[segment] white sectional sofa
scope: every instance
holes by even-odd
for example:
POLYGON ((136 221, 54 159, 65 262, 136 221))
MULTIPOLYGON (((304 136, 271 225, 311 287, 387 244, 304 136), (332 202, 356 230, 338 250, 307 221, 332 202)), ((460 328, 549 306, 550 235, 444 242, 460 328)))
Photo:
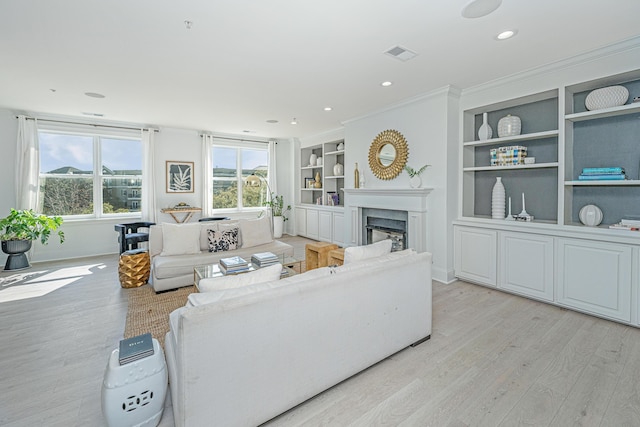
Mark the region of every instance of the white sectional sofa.
POLYGON ((164 339, 175 425, 179 427, 212 425, 229 427, 259 425, 406 347, 430 338, 432 324, 431 291, 431 254, 407 250, 349 263, 335 268, 325 267, 284 279, 211 292, 190 295, 187 305, 170 314, 170 330, 164 339))
POLYGON ((218 262, 222 258, 239 255, 249 261, 251 255, 261 252, 271 252, 277 255, 283 255, 293 256, 293 246, 274 239, 272 234, 270 220, 267 216, 256 219, 248 219, 217 221, 181 224, 162 224, 151 226, 149 232, 149 253, 151 260, 151 284, 156 292, 192 285, 194 267, 198 265, 213 264, 218 262), (209 252, 209 235, 208 230, 214 230, 219 233, 226 232, 231 233, 234 228, 239 230, 237 249, 214 252, 209 252))

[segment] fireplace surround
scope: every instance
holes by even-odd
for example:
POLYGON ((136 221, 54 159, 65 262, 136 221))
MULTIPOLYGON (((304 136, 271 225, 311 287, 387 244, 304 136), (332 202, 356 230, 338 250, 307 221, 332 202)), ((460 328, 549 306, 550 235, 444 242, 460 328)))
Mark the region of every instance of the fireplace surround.
POLYGON ((427 251, 427 197, 433 189, 427 188, 387 188, 360 188, 358 189, 344 189, 345 195, 345 235, 348 246, 361 245, 374 242, 367 240, 369 232, 373 235, 374 230, 380 233, 386 233, 397 239, 402 238, 403 248, 412 248, 419 252, 427 251), (367 227, 367 217, 379 218, 367 227), (404 232, 401 224, 404 220, 404 232))

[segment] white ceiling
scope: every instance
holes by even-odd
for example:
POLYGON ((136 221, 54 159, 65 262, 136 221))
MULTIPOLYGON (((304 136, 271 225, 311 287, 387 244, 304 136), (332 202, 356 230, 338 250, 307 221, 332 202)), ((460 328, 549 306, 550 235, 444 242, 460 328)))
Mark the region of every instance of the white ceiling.
POLYGON ((274 138, 303 137, 340 127, 342 122, 447 85, 466 88, 640 35, 640 0, 504 0, 498 10, 485 17, 474 19, 461 18, 461 10, 469 0, 323 0, 108 0, 0 0, 0 108, 83 117, 81 112, 100 113, 108 120, 274 138), (382 53, 398 44, 419 53, 417 57, 404 63, 382 53), (493 40, 498 31, 516 28, 520 33, 506 42, 493 40), (84 96, 84 92, 104 93, 104 100, 84 96), (387 88, 379 86, 385 79, 395 83, 387 88), (194 22, 190 31, 184 24, 185 19, 194 22), (280 121, 276 125, 265 122, 271 119, 280 121), (288 123, 295 117, 299 125, 288 123))

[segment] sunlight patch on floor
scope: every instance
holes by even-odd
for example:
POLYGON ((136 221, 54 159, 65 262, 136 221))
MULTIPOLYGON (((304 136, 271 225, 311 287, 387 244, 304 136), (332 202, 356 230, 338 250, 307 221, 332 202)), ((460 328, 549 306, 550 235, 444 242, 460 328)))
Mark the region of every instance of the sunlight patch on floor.
POLYGON ((6 276, 0 277, 0 303, 38 297, 42 296, 61 288, 78 280, 82 277, 93 274, 91 270, 95 268, 101 269, 105 268, 105 264, 89 264, 50 270, 39 270, 24 272, 19 272, 6 276))

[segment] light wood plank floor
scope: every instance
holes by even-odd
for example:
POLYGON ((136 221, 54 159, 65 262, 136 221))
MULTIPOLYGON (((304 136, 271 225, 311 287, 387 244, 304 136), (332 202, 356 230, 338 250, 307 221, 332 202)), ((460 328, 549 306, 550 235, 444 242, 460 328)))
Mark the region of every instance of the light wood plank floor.
MULTIPOLYGON (((459 281, 449 285, 434 283, 434 325, 432 339, 416 347, 404 350, 269 422, 266 426, 523 426, 640 426, 640 330, 459 281)), ((128 291, 119 287, 117 276, 117 254, 65 262, 43 263, 21 273, 0 272, 0 426, 104 426, 100 402, 101 382, 108 357, 123 335, 128 291)), ((174 426, 169 399, 160 426, 174 426)), ((298 256, 303 258, 304 238, 291 238, 298 256)))

